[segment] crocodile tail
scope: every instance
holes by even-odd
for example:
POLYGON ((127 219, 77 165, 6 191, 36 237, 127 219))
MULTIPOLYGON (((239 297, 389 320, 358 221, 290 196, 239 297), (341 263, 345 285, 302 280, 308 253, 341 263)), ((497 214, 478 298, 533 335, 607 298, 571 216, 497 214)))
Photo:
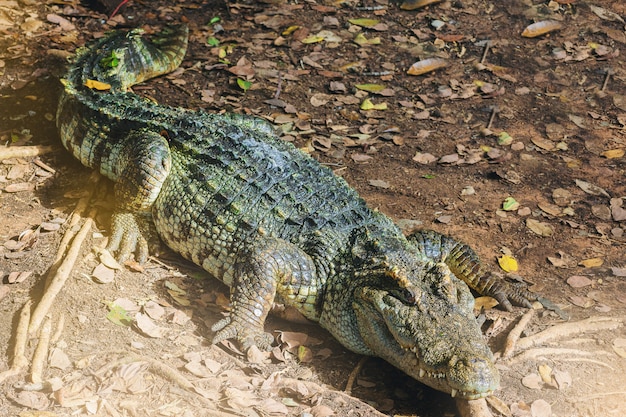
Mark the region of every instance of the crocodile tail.
POLYGON ((81 84, 89 80, 95 80, 110 85, 111 91, 125 91, 133 85, 166 73, 171 72, 181 64, 186 52, 188 40, 188 27, 184 25, 168 26, 163 31, 149 39, 144 38, 142 29, 135 29, 127 32, 115 31, 98 40, 94 45, 80 52, 72 68, 80 68, 82 72, 79 76, 81 84))
POLYGON ((487 269, 479 259, 477 254, 468 246, 448 236, 432 231, 421 231, 408 236, 408 240, 430 259, 444 262, 457 277, 462 280, 471 288, 480 294, 495 298, 505 309, 510 311, 512 307, 511 303, 526 307, 531 307, 530 301, 537 300, 537 295, 530 292, 521 285, 516 285, 504 280, 487 269))

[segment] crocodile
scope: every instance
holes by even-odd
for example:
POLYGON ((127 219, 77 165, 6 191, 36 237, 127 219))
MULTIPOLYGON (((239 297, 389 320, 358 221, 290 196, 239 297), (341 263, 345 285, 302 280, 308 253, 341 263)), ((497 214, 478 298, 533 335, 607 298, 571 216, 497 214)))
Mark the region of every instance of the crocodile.
POLYGON ((306 153, 278 137, 270 123, 260 118, 230 113, 212 113, 162 105, 132 93, 131 86, 179 67, 186 53, 188 30, 184 25, 166 27, 162 32, 148 37, 142 30, 114 31, 78 50, 64 79, 56 120, 62 144, 84 165, 97 170, 114 182, 115 205, 108 247, 121 261, 133 256, 143 263, 149 254, 149 230, 155 230, 166 245, 228 285, 231 290, 231 311, 212 327, 214 343, 234 338, 245 350, 254 345, 268 350, 274 338, 263 330, 265 321, 274 301, 297 308, 305 317, 320 324, 346 348, 360 354, 380 357, 422 383, 460 398, 473 399, 487 396, 499 387, 499 375, 473 310, 475 300, 470 290, 493 297, 508 311, 513 304, 526 307, 538 297, 523 287, 517 286, 489 271, 470 247, 451 237, 427 230, 405 236, 389 217, 370 207, 345 181, 306 153))

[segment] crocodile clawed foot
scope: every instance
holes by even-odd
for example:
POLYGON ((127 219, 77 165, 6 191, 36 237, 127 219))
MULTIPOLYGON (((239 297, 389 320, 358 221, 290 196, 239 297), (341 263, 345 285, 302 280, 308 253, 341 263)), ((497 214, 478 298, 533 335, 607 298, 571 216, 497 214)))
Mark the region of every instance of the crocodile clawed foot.
POLYGON ((212 340, 212 344, 216 344, 227 339, 233 338, 237 340, 243 351, 247 351, 250 347, 255 346, 263 351, 267 351, 271 350, 271 346, 274 339, 270 334, 263 331, 263 329, 259 329, 249 323, 241 322, 230 317, 226 317, 215 324, 210 329, 217 333, 212 340))
POLYGON ((144 236, 148 234, 146 222, 137 215, 129 212, 115 212, 112 217, 112 231, 110 239, 106 249, 110 252, 116 254, 116 258, 118 262, 122 263, 129 259, 132 253, 135 253, 136 259, 139 263, 143 263, 147 260, 149 252, 148 244, 147 240, 144 236))

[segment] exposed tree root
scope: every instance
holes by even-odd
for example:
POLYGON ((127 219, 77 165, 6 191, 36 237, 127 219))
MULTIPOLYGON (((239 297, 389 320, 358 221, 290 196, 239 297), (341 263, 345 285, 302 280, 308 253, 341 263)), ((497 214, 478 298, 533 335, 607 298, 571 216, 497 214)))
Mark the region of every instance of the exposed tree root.
POLYGON ((25 351, 28 338, 28 327, 30 319, 30 313, 31 301, 27 301, 21 310, 15 337, 15 344, 13 354, 13 358, 11 366, 7 371, 0 373, 0 384, 10 377, 20 374, 28 365, 28 360, 25 355, 25 351))
POLYGON ((42 377, 46 359, 47 359, 51 335, 51 320, 49 314, 44 319, 39 336, 39 341, 36 349, 33 355, 31 369, 31 383, 40 383, 44 381, 42 377))
POLYGON ((13 158, 21 158, 32 157, 45 154, 46 153, 52 152, 53 148, 52 146, 15 146, 11 147, 0 147, 0 160, 8 159, 13 158))
POLYGON ((623 325, 623 320, 609 317, 590 317, 590 318, 575 322, 564 323, 550 327, 545 330, 530 336, 520 339, 517 344, 517 350, 523 350, 554 340, 560 338, 570 337, 575 334, 591 331, 606 330, 614 329, 623 325))
POLYGON ((530 321, 534 315, 534 309, 529 309, 521 318, 518 323, 509 333, 505 342, 504 347, 502 351, 502 357, 506 358, 512 355, 515 350, 516 345, 523 331, 528 325, 530 321))
POLYGON ((589 352, 576 349, 562 348, 538 348, 534 349, 529 349, 524 351, 518 355, 505 361, 507 365, 517 362, 529 360, 544 356, 566 355, 567 356, 595 356, 600 354, 611 355, 611 353, 604 351, 597 351, 589 352))
POLYGON ((347 395, 351 395, 351 392, 355 381, 364 365, 368 359, 368 357, 367 356, 363 356, 359 361, 355 367, 351 372, 347 381, 345 390, 344 390, 347 395))
POLYGON ((32 316, 29 328, 29 334, 32 336, 37 332, 44 318, 48 313, 56 297, 62 289, 65 283, 69 277, 76 261, 81 250, 82 244, 90 232, 93 225, 93 221, 92 217, 95 217, 95 209, 90 212, 90 217, 86 219, 78 234, 74 238, 65 258, 57 270, 49 285, 46 289, 32 316))

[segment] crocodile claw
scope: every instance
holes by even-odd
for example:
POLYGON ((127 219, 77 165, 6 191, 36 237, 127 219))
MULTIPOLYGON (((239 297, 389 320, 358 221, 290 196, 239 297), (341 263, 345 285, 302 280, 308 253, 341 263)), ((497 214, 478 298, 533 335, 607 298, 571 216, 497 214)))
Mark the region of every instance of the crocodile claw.
POLYGON ((234 321, 230 316, 221 320, 212 326, 211 330, 217 333, 212 340, 212 344, 216 344, 227 339, 235 338, 239 343, 242 349, 246 351, 254 345, 263 351, 267 351, 271 350, 271 346, 274 339, 270 334, 255 328, 246 323, 238 321, 235 317, 234 321))
POLYGON ((115 212, 112 217, 112 231, 110 239, 106 249, 115 254, 118 262, 122 263, 130 258, 131 254, 134 252, 139 263, 143 263, 147 260, 149 252, 148 243, 144 236, 149 234, 149 227, 141 216, 128 212, 115 212))

